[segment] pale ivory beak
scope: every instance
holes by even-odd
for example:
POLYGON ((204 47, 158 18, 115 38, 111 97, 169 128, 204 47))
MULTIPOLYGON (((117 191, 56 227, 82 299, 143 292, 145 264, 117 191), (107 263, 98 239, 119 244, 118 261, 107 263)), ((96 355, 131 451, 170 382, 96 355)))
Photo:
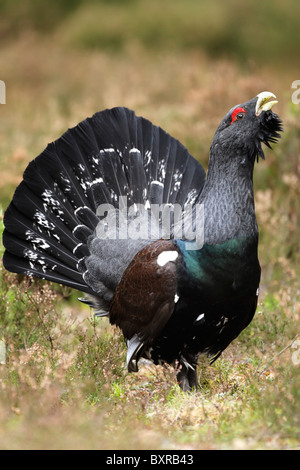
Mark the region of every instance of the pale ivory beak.
POLYGON ((278 103, 278 100, 268 101, 271 98, 276 98, 276 97, 273 93, 266 91, 263 92, 259 93, 257 96, 257 101, 255 110, 256 116, 260 115, 262 111, 267 111, 271 109, 274 105, 278 103))

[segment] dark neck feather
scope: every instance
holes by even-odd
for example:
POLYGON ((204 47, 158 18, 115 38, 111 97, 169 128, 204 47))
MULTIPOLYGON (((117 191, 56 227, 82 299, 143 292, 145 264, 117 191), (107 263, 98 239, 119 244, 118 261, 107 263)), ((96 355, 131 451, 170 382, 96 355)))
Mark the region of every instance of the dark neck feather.
POLYGON ((234 238, 258 238, 258 231, 255 213, 253 187, 253 175, 254 159, 250 158, 246 155, 240 154, 228 155, 228 151, 222 154, 222 147, 217 143, 212 145, 206 182, 201 195, 200 202, 204 204, 204 216, 205 220, 204 235, 204 243, 213 245, 221 243, 234 238))

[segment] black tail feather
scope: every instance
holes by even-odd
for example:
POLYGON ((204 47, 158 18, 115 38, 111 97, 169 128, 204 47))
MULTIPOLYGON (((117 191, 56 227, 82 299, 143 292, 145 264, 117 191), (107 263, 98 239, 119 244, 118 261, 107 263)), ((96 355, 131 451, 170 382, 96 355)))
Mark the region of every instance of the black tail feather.
POLYGON ((141 245, 124 241, 123 245, 97 239, 96 227, 99 222, 99 206, 105 203, 118 207, 120 196, 126 197, 128 207, 134 204, 148 204, 177 203, 182 206, 187 202, 194 203, 201 192, 205 178, 205 173, 202 167, 179 142, 144 118, 138 117, 131 111, 125 108, 115 108, 97 113, 66 132, 61 138, 51 144, 34 160, 30 163, 24 173, 23 181, 16 190, 12 201, 5 214, 3 243, 6 249, 3 260, 5 268, 11 271, 31 275, 67 285, 85 292, 109 299, 116 283, 124 270, 141 245))
MULTIPOLYGON (((6 251, 3 260, 4 267, 9 271, 36 277, 40 279, 46 279, 52 282, 60 284, 79 290, 88 294, 94 294, 93 290, 84 283, 81 277, 81 282, 77 282, 76 279, 67 277, 62 275, 56 271, 52 273, 49 269, 45 274, 40 267, 36 265, 34 268, 30 268, 26 259, 24 258, 18 257, 6 251)), ((71 276, 73 272, 70 271, 71 276)))

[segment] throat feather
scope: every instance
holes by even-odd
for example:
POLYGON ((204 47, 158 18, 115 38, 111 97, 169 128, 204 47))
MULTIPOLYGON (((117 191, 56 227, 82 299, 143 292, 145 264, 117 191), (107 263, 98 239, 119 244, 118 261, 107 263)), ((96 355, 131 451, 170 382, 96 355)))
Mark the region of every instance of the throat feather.
POLYGON ((258 235, 258 229, 256 219, 252 178, 248 175, 227 174, 224 173, 208 179, 202 193, 200 202, 204 205, 204 243, 213 244, 222 243, 233 238, 247 237, 252 238, 258 235))

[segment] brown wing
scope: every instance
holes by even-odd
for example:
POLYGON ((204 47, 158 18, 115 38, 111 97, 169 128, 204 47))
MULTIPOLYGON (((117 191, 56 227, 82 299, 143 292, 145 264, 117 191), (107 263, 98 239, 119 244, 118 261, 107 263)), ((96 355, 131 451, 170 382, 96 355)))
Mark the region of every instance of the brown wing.
POLYGON ((153 341, 160 333, 174 311, 177 284, 176 279, 176 262, 180 253, 170 240, 159 240, 143 248, 133 259, 126 269, 114 295, 110 311, 110 322, 120 327, 127 341, 134 337, 133 343, 137 350, 144 346, 150 346, 153 341))

